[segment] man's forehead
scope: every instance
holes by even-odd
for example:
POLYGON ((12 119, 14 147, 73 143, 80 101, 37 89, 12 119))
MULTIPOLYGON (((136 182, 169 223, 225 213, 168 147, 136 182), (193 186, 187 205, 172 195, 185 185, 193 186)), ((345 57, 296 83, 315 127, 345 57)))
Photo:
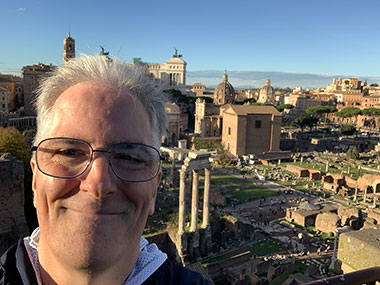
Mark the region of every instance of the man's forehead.
POLYGON ((94 82, 83 82, 74 85, 65 90, 57 99, 53 106, 52 110, 57 109, 61 112, 67 110, 79 108, 82 109, 92 109, 96 108, 99 112, 103 110, 110 114, 111 109, 127 108, 128 110, 136 108, 136 106, 141 104, 140 100, 133 95, 129 90, 119 90, 115 87, 111 87, 102 83, 94 82))
MULTIPOLYGON (((87 139, 84 128, 94 131, 101 131, 115 137, 115 143, 123 141, 143 142, 143 136, 147 136, 151 132, 151 128, 149 116, 140 100, 128 93, 122 93, 114 89, 103 85, 96 84, 88 83, 77 84, 64 91, 55 103, 51 111, 51 124, 48 136, 67 136, 87 139)), ((144 143, 150 143, 149 140, 144 143)))

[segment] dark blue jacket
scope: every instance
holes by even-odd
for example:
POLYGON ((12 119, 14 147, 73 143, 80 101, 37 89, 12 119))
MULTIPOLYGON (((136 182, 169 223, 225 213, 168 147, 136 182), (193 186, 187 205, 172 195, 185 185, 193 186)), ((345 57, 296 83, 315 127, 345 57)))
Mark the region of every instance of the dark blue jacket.
MULTIPOLYGON (((37 281, 34 270, 30 261, 28 254, 24 245, 24 241, 21 239, 18 243, 9 248, 1 257, 0 262, 0 285, 16 285, 23 284, 28 285, 37 284, 37 281)), ((180 265, 174 264, 168 259, 142 284, 146 285, 151 284, 173 284, 196 285, 209 285, 210 282, 202 277, 199 273, 188 270, 180 265)))

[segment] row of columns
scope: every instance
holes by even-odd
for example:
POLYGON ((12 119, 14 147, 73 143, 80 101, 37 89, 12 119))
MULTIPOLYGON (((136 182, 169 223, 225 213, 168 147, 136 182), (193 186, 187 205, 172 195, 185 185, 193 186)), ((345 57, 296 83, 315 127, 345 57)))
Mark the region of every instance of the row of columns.
POLYGON ((181 77, 182 74, 180 73, 171 73, 169 74, 170 78, 170 85, 176 86, 179 85, 183 85, 183 81, 181 77))
MULTIPOLYGON (((191 215, 191 220, 190 231, 195 233, 198 229, 198 222, 197 224, 198 217, 199 177, 199 170, 192 170, 192 192, 191 215)), ((178 234, 181 234, 185 232, 186 215, 185 212, 185 198, 186 176, 186 170, 181 169, 180 174, 180 182, 179 205, 179 223, 178 234)), ((209 203, 210 181, 210 168, 205 168, 204 194, 203 201, 203 215, 202 228, 206 228, 209 227, 209 203)))

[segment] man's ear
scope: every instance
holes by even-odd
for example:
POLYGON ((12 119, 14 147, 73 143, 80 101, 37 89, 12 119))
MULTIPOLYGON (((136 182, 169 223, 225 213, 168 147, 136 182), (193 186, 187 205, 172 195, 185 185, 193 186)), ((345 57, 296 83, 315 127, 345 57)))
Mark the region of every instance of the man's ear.
POLYGON ((33 204, 35 208, 36 206, 36 177, 37 167, 36 162, 34 158, 31 158, 30 163, 31 168, 33 173, 32 183, 33 197, 33 204))
POLYGON ((150 207, 149 211, 149 215, 153 215, 153 214, 155 210, 155 202, 157 195, 158 187, 160 183, 162 175, 162 171, 160 171, 157 175, 157 176, 154 180, 155 183, 153 183, 154 190, 152 192, 152 198, 150 207))

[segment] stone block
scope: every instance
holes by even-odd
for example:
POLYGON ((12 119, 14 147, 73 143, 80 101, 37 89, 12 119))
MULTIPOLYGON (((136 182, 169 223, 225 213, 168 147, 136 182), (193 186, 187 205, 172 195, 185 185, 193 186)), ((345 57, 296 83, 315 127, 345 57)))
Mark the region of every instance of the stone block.
POLYGON ((380 213, 376 211, 372 210, 373 211, 368 211, 367 215, 367 219, 370 218, 371 218, 377 221, 376 222, 378 225, 380 222, 380 213))
POLYGON ((361 229, 363 230, 349 232, 340 234, 339 240, 338 251, 338 259, 342 261, 342 268, 344 273, 348 273, 354 271, 376 266, 379 266, 380 262, 380 229, 361 229))
POLYGON ((354 208, 340 207, 338 210, 338 215, 340 219, 341 217, 341 224, 344 225, 349 225, 350 223, 350 219, 354 218, 358 218, 362 216, 361 210, 359 209, 354 208))
POLYGON ((377 221, 375 219, 371 218, 369 218, 367 217, 364 222, 363 224, 363 228, 372 228, 377 227, 377 221))
POLYGON ((333 213, 327 212, 326 213, 322 213, 318 215, 317 214, 315 225, 316 230, 319 230, 326 233, 330 233, 330 232, 335 234, 336 230, 340 225, 340 220, 338 215, 333 213))

